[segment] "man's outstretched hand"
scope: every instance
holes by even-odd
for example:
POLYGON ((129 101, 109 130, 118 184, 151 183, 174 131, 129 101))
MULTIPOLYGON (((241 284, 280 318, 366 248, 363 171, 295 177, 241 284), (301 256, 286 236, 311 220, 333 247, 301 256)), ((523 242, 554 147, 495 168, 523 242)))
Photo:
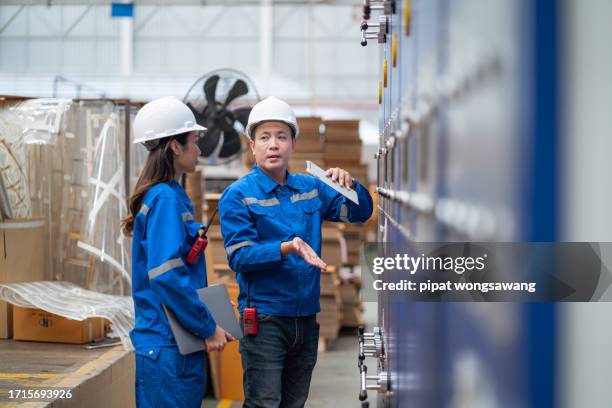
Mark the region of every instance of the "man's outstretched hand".
POLYGON ((327 265, 305 241, 298 237, 296 237, 291 241, 281 243, 281 254, 285 256, 291 253, 295 253, 299 255, 309 264, 316 267, 321 269, 325 269, 327 265))

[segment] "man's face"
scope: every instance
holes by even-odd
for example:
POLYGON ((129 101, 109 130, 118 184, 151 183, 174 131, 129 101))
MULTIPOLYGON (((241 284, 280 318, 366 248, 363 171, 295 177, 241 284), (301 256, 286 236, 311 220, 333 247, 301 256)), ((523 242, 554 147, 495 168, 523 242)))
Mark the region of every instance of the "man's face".
POLYGON ((262 123, 256 127, 254 140, 249 141, 252 152, 259 167, 268 172, 275 173, 279 171, 285 171, 288 165, 288 162, 295 145, 295 140, 292 136, 291 128, 283 122, 272 121, 262 123))

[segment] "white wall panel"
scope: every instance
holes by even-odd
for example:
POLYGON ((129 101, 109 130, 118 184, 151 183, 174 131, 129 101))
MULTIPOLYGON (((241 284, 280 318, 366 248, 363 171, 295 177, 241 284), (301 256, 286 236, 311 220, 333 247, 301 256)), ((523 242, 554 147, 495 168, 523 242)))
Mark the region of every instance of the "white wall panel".
POLYGON ((27 35, 31 37, 45 37, 61 35, 61 7, 52 7, 48 8, 43 6, 32 6, 27 8, 29 12, 29 31, 27 35))
POLYGON ((51 71, 59 72, 61 63, 61 44, 55 41, 31 41, 28 48, 28 59, 30 70, 30 72, 37 73, 45 73, 51 71))
POLYGON ((5 72, 22 72, 29 68, 27 61, 27 50, 28 48, 26 40, 16 39, 3 39, 0 43, 0 71, 5 72))
MULTIPOLYGON (((63 33, 68 37, 84 37, 86 36, 93 37, 97 35, 98 23, 98 15, 97 11, 100 7, 78 6, 68 6, 62 7, 63 13, 63 33)), ((115 33, 105 33, 112 35, 115 33)))
POLYGON ((4 31, 0 35, 0 41, 3 41, 8 38, 15 36, 24 36, 28 34, 28 8, 23 8, 16 6, 5 6, 0 8, 0 27, 4 27, 4 31), (8 24, 11 19, 13 20, 8 24))
POLYGON ((92 43, 91 41, 74 39, 68 38, 63 42, 63 46, 61 50, 62 68, 61 72, 68 73, 75 73, 88 72, 94 70, 97 64, 98 46, 98 42, 92 43))

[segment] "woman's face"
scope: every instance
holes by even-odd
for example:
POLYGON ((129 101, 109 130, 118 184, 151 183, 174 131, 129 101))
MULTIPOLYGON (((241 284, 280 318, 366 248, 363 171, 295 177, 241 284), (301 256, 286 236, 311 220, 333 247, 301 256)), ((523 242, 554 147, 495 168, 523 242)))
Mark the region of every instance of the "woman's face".
POLYGON ((177 147, 173 149, 174 155, 174 163, 176 174, 187 173, 193 173, 196 169, 197 162, 201 151, 197 143, 199 135, 196 131, 192 131, 188 136, 185 145, 182 145, 175 140, 171 142, 177 147))

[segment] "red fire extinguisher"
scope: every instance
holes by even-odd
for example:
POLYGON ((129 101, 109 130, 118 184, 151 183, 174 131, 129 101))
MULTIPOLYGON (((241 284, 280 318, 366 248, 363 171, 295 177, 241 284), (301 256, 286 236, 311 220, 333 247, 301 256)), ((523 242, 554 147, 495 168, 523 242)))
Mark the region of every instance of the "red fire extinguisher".
POLYGON ((216 208, 208 223, 205 227, 198 230, 198 236, 195 240, 186 258, 186 262, 191 265, 195 264, 198 259, 200 254, 206 249, 208 242, 206 234, 216 215, 219 208, 216 208))

